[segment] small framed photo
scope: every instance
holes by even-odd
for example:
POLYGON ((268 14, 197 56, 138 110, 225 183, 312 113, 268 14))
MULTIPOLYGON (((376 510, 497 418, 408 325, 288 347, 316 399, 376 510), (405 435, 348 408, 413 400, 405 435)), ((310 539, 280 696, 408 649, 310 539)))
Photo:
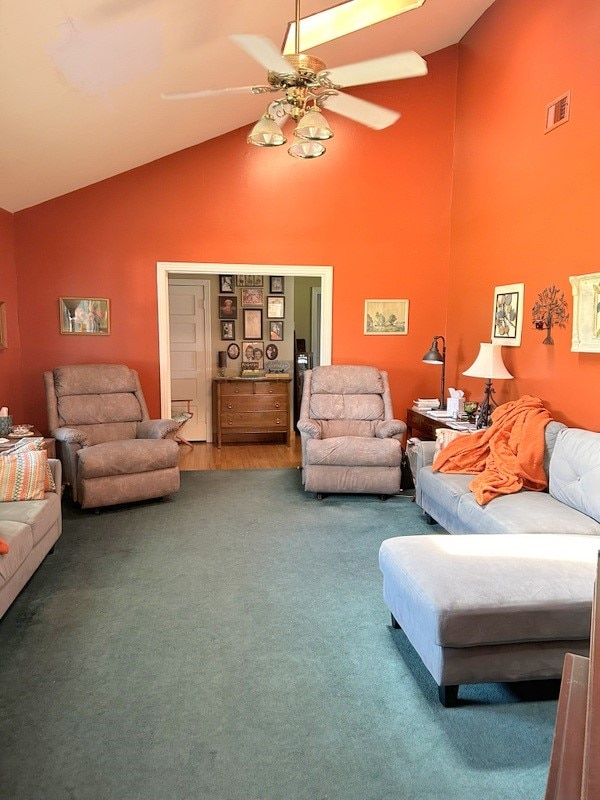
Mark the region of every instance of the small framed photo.
POLYGON ((494 301, 491 342, 505 346, 521 346, 524 293, 524 283, 494 287, 494 301))
POLYGON ((270 319, 283 319, 285 316, 285 297, 281 296, 268 296, 267 303, 267 317, 270 319))
POLYGON ((231 343, 227 348, 227 355, 229 359, 236 360, 240 355, 240 346, 236 343, 231 343))
POLYGON ((408 313, 409 303, 408 299, 366 299, 365 303, 364 316, 364 335, 406 335, 408 331, 408 313))
POLYGON ((280 276, 270 276, 270 294, 284 294, 284 277, 280 276))
POLYGON ((264 303, 264 288, 248 287, 246 288, 242 288, 241 295, 241 301, 242 307, 257 307, 262 308, 264 303))
POLYGON ((229 340, 230 341, 235 339, 235 322, 227 320, 220 320, 221 334, 221 340, 225 341, 229 340))
POLYGON ((236 278, 236 285, 239 287, 244 287, 247 285, 246 282, 246 275, 237 275, 236 278))
POLYGON ((237 319, 238 315, 238 300, 237 296, 219 295, 219 319, 237 319))
POLYGON ((107 298, 62 297, 59 300, 60 324, 60 334, 69 334, 108 335, 110 331, 110 304, 107 298))
POLYGON ((220 275, 219 278, 220 293, 235 293, 234 275, 220 275))
POLYGON ((269 343, 265 348, 265 354, 266 358, 270 361, 275 361, 278 357, 278 349, 275 344, 269 343))
POLYGON ((283 341, 284 335, 283 331, 284 327, 284 323, 281 321, 269 321, 269 337, 270 341, 283 341))
POLYGON ((260 309, 245 308, 243 310, 243 325, 244 323, 243 336, 245 340, 262 340, 262 310, 260 309))

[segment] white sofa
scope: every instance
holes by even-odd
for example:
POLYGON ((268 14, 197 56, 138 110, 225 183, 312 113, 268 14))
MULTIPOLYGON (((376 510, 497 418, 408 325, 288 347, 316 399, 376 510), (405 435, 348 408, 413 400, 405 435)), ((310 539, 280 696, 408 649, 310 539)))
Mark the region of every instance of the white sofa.
POLYGON ((62 474, 60 461, 54 459, 47 459, 53 474, 56 487, 55 491, 46 492, 44 499, 0 503, 0 538, 9 545, 9 553, 0 556, 0 618, 4 615, 11 604, 53 547, 62 532, 61 493, 61 482, 62 474))

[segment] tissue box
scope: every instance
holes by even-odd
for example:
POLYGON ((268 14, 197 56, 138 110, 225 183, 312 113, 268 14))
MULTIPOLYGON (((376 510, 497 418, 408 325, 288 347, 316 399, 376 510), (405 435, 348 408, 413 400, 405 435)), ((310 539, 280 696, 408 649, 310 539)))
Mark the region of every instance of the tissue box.
POLYGON ((447 399, 447 411, 452 415, 456 415, 464 413, 464 398, 451 397, 447 399))
POLYGON ((4 417, 0 416, 0 436, 5 437, 11 432, 12 424, 12 416, 4 416, 4 417))

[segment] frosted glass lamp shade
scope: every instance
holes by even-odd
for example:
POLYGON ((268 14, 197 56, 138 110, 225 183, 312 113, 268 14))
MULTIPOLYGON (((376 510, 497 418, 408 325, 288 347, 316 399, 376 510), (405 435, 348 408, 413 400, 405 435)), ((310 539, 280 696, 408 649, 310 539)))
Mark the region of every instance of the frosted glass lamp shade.
POLYGON ((294 131, 296 136, 305 139, 315 141, 328 139, 332 137, 333 133, 323 115, 315 109, 307 112, 303 115, 294 131))
POLYGON ((297 158, 306 159, 316 158, 323 155, 326 151, 326 148, 319 142, 300 139, 297 139, 288 150, 289 154, 297 158))
POLYGON ((265 113, 258 122, 254 126, 247 138, 248 143, 262 147, 271 147, 283 145, 287 141, 279 126, 271 115, 265 113))

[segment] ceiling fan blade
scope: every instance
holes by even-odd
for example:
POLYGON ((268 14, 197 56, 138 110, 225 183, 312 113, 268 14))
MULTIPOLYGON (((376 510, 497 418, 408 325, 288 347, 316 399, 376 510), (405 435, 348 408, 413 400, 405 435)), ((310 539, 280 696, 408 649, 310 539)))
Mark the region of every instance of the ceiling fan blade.
POLYGON ((423 58, 415 52, 407 51, 361 62, 333 68, 327 71, 328 76, 333 83, 346 87, 421 76, 427 74, 427 65, 423 58))
POLYGON ((333 111, 376 130, 382 129, 391 125, 400 117, 400 113, 338 91, 337 95, 328 96, 324 102, 325 109, 333 111))
POLYGON ((282 56, 280 51, 274 43, 266 37, 255 35, 235 34, 228 37, 233 41, 255 60, 268 70, 278 73, 289 74, 294 74, 296 71, 288 61, 282 56))
POLYGON ((171 100, 189 99, 209 97, 222 95, 239 94, 247 94, 252 93, 254 87, 250 86, 243 86, 245 87, 240 87, 217 89, 211 89, 189 92, 162 93, 161 98, 171 100))

